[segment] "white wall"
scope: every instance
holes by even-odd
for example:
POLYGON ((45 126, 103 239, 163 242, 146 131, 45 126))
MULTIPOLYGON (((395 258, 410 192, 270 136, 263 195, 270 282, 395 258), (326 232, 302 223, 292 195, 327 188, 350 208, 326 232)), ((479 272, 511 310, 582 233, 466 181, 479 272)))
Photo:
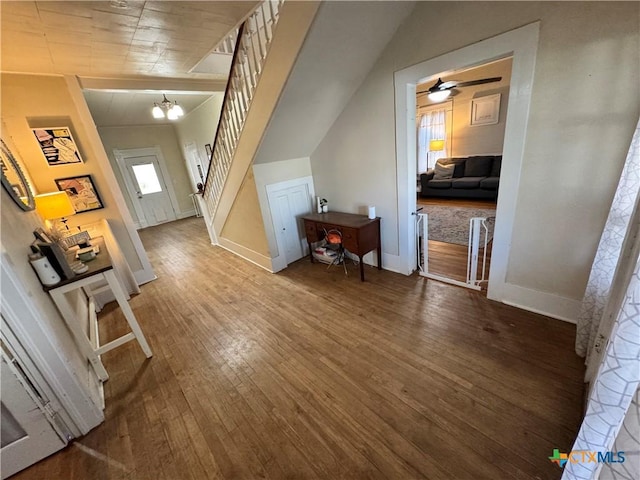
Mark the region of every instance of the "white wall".
MULTIPOLYGON (((192 111, 187 113, 179 122, 175 124, 175 130, 177 137, 185 161, 188 157, 189 153, 186 148, 188 144, 192 143, 196 144, 198 156, 204 166, 208 165, 208 157, 206 153, 205 146, 207 144, 213 145, 222 105, 224 93, 216 93, 208 100, 192 111)), ((203 170, 203 174, 206 180, 207 172, 203 170)), ((193 185, 194 190, 195 192, 195 185, 193 185)))
POLYGON ((540 37, 515 224, 507 275, 508 282, 526 289, 550 293, 569 299, 581 298, 605 219, 639 113, 639 5, 631 2, 425 2, 419 4, 398 31, 364 82, 310 158, 316 189, 329 199, 335 209, 356 213, 362 205, 375 204, 382 219, 382 243, 384 252, 397 256, 398 246, 393 72, 535 21, 541 21, 540 37), (615 95, 603 95, 603 92, 620 92, 615 95))
POLYGON ((380 53, 413 6, 413 2, 382 1, 376 2, 341 2, 323 2, 320 7, 266 131, 255 160, 255 164, 308 157, 316 147, 366 76, 380 53), (354 29, 358 29, 359 35, 354 35, 354 29))

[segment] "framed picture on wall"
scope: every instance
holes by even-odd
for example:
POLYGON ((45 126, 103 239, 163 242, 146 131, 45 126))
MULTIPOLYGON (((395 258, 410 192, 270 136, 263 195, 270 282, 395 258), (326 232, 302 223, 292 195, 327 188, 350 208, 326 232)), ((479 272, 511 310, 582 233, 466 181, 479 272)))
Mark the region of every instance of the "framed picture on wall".
POLYGON ((56 179, 55 182, 60 191, 65 191, 69 197, 74 207, 76 213, 80 213, 105 208, 90 175, 79 176, 56 179))
POLYGON ((498 124, 499 120, 500 104, 501 94, 495 94, 472 99, 471 104, 471 122, 469 123, 473 126, 498 124))
POLYGON ((83 162, 74 139, 68 127, 51 127, 49 128, 33 128, 32 130, 40 148, 49 166, 63 165, 83 162))

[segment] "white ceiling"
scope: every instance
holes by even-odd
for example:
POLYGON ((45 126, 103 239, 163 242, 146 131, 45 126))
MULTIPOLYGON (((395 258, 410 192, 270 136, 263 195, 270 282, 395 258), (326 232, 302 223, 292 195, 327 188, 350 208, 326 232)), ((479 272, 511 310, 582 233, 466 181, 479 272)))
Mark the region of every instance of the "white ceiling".
POLYGON ((175 96, 187 111, 209 98, 204 92, 215 92, 224 89, 226 74, 219 66, 225 62, 206 61, 212 51, 260 3, 256 1, 144 1, 135 0, 103 1, 2 1, 0 5, 0 50, 2 72, 77 75, 83 85, 93 89, 107 89, 109 93, 88 92, 86 96, 92 110, 98 115, 97 125, 121 121, 154 123, 143 115, 133 115, 136 105, 150 105, 162 99, 162 91, 173 100, 175 96), (148 99, 146 90, 154 91, 153 99, 148 99), (175 92, 198 92, 192 96, 175 92), (114 89, 123 90, 115 94, 114 89))
MULTIPOLYGON (((158 92, 131 91, 115 91, 85 90, 84 95, 96 125, 100 127, 123 126, 158 124, 168 124, 173 122, 166 119, 153 119, 151 112, 154 102, 159 103, 163 100, 162 93, 158 92)), ((222 92, 213 93, 165 92, 169 101, 177 101, 187 115, 214 95, 223 96, 222 92)))

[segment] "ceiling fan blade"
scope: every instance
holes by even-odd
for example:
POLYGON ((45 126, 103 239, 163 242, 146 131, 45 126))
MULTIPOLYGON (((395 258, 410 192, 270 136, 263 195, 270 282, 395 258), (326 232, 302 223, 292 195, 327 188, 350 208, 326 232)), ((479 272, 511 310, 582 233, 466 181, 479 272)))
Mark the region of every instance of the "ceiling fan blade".
POLYGON ((485 84, 497 82, 502 80, 502 77, 492 77, 488 78, 460 82, 456 80, 444 82, 439 78, 437 82, 431 87, 427 90, 418 91, 417 94, 432 93, 441 91, 450 90, 457 87, 462 87, 485 84))
MULTIPOLYGON (((487 78, 475 80, 460 82, 458 82, 453 86, 458 87, 463 87, 491 83, 498 82, 502 80, 502 77, 489 77, 491 78, 487 78)), ((444 82, 447 83, 452 83, 450 82, 444 82)), ((448 88, 452 88, 454 87, 450 87, 448 88)))

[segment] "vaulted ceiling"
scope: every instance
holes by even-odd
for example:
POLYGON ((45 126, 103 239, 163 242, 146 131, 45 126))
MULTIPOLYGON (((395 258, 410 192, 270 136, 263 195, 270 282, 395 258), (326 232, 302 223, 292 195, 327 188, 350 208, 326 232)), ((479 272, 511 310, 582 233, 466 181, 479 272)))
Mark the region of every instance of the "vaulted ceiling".
MULTIPOLYGON (((150 1, 128 0, 94 1, 13 1, 1 0, 0 5, 1 68, 3 72, 76 75, 86 89, 110 91, 107 95, 89 95, 94 105, 104 98, 111 102, 112 110, 118 105, 125 107, 140 99, 143 90, 152 91, 155 96, 164 91, 197 92, 201 99, 207 97, 205 93, 223 90, 227 74, 223 68, 207 70, 209 55, 218 44, 251 13, 259 1, 150 1), (118 101, 113 103, 113 95, 119 92, 118 101), (131 93, 128 104, 123 94, 131 93)), ((183 103, 191 105, 194 101, 183 98, 183 103)))

